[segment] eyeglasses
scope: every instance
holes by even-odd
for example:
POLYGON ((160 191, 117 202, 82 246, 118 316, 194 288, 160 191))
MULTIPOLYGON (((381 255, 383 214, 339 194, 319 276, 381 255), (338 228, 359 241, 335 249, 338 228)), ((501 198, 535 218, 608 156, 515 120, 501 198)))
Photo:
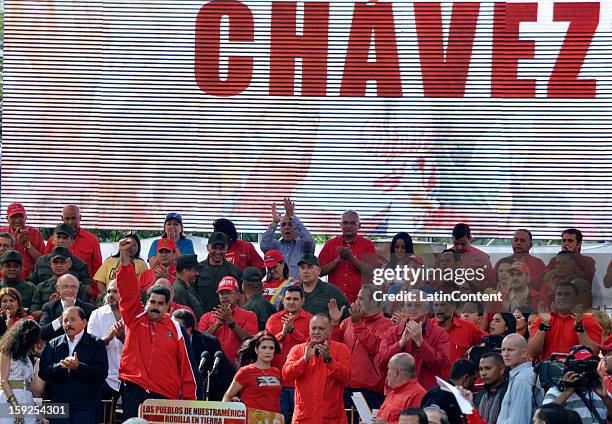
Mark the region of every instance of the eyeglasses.
POLYGON ((508 275, 514 276, 518 276, 526 274, 525 272, 517 271, 512 270, 512 271, 507 272, 510 274, 508 275))

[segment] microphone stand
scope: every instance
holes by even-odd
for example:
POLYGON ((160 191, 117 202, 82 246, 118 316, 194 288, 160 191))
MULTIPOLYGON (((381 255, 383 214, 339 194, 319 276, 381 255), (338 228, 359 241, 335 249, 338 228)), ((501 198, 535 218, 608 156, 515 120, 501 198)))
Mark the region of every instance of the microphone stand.
POLYGON ((207 401, 209 400, 210 382, 211 376, 213 371, 212 369, 208 371, 207 372, 207 380, 206 387, 205 400, 207 401))

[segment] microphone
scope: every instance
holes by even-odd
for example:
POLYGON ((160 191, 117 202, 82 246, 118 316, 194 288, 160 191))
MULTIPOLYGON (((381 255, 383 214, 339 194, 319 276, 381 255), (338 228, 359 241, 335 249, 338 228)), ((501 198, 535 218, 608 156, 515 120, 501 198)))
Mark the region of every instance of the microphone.
POLYGON ((221 351, 217 351, 214 355, 214 359, 213 366, 211 372, 214 372, 215 370, 218 366, 221 359, 224 355, 225 354, 221 351))
POLYGON ((205 366, 208 361, 210 358, 210 354, 208 351, 204 351, 201 355, 201 360, 199 364, 199 370, 201 374, 205 373, 207 371, 206 370, 205 366))

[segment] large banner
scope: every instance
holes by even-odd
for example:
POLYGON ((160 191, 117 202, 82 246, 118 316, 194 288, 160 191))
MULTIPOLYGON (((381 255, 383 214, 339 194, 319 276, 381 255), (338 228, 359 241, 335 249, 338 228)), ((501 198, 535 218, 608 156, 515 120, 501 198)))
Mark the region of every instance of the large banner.
POLYGON ((186 231, 210 231, 214 219, 223 216, 234 220, 241 232, 262 232, 270 220, 269 204, 291 195, 311 232, 337 233, 342 210, 359 210, 366 233, 391 234, 403 229, 423 236, 448 236, 455 222, 469 222, 477 236, 509 236, 518 226, 533 229, 535 237, 558 238, 563 227, 581 227, 587 239, 612 239, 612 65, 612 1, 576 1, 466 2, 217 0, 203 1, 137 0, 5 0, 4 91, 2 157, 2 209, 15 200, 26 204, 31 224, 55 226, 63 204, 74 201, 82 206, 85 227, 159 229, 166 211, 183 213, 186 231))

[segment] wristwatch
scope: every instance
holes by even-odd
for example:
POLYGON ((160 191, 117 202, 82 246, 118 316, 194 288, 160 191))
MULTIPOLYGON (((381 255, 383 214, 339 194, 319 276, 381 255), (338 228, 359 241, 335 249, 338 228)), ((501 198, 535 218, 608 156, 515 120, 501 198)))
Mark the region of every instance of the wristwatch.
POLYGON ((578 323, 577 325, 576 323, 575 330, 576 332, 581 333, 585 332, 585 328, 583 324, 582 323, 578 323))
POLYGON ((228 327, 233 330, 235 328, 236 324, 236 322, 234 321, 230 321, 232 322, 228 323, 228 327))
POLYGON ((551 326, 548 324, 541 322, 538 328, 541 331, 549 331, 551 330, 551 326))

